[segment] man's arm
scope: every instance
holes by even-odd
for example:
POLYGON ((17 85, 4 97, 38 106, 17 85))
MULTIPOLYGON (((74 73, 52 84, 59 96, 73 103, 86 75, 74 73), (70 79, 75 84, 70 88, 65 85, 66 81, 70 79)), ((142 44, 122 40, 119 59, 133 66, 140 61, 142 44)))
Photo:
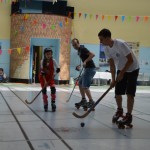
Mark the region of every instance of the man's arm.
POLYGON ((108 62, 110 66, 110 74, 111 72, 112 79, 111 83, 112 87, 115 85, 115 79, 116 81, 115 77, 116 79, 116 69, 114 61, 111 57, 108 61, 108 62))
POLYGON ((127 61, 124 67, 120 72, 117 78, 117 81, 119 81, 123 78, 124 74, 132 64, 133 62, 133 58, 131 53, 130 53, 126 56, 127 60, 127 61))

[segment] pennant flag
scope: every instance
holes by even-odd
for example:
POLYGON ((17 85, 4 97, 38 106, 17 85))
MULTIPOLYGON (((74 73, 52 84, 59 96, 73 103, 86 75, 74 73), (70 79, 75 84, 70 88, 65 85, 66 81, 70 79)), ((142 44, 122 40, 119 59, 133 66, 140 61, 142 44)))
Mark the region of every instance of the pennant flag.
POLYGON ((52 25, 51 28, 53 30, 55 30, 55 25, 52 25))
POLYGON ((82 14, 80 12, 79 14, 79 18, 80 18, 82 14))
POLYGON ((128 20, 130 23, 131 19, 131 16, 128 16, 128 20))
POLYGON ((69 12, 68 15, 69 18, 71 18, 71 16, 72 12, 69 12))
POLYGON ((145 22, 148 21, 148 16, 144 16, 144 20, 145 22))
POLYGON ((17 48, 18 54, 22 53, 21 52, 21 48, 17 48))
POLYGON ((34 20, 33 23, 33 25, 36 25, 37 24, 37 20, 34 20))
POLYGON ((18 33, 18 31, 15 31, 14 33, 15 37, 18 33))
POLYGON ((119 16, 115 16, 115 21, 117 21, 118 17, 119 16))
POLYGON ((66 16, 65 20, 65 24, 68 24, 68 18, 66 16))
POLYGON ((102 16, 102 20, 104 20, 105 16, 103 14, 102 16))
POLYGON ((0 48, 0 56, 2 54, 2 50, 0 48))
POLYGON ((124 22, 125 18, 125 16, 122 16, 122 22, 124 22))
POLYGON ((28 19, 29 15, 27 14, 25 14, 23 18, 24 22, 25 21, 28 19))
POLYGON ((85 19, 87 16, 86 12, 84 15, 85 19))
POLYGON ((20 29, 23 33, 24 30, 24 26, 21 26, 20 29))
POLYGON ((108 20, 110 21, 111 20, 111 16, 108 16, 108 20))
POLYGON ((96 15, 96 20, 97 20, 99 15, 96 15))
POLYGON ((26 52, 29 52, 30 50, 30 46, 26 46, 25 48, 26 52))
POLYGON ((93 15, 91 13, 90 15, 90 19, 91 19, 93 15))
POLYGON ((136 16, 136 22, 138 22, 140 18, 139 16, 136 16))
POLYGON ((61 22, 60 21, 59 25, 62 29, 63 26, 63 23, 61 22))
POLYGON ((42 25, 43 30, 44 29, 46 28, 46 24, 44 22, 42 25))
POLYGON ((8 54, 11 54, 12 53, 12 49, 8 49, 8 54))

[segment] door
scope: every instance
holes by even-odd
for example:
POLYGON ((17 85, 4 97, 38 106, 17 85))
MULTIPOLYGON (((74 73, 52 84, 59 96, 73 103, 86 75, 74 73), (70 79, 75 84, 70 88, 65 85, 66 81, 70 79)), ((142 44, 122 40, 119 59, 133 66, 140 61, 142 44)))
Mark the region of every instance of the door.
POLYGON ((39 83, 39 78, 38 77, 40 70, 40 64, 42 57, 42 47, 40 46, 33 46, 33 57, 32 66, 33 64, 32 69, 32 83, 39 83))

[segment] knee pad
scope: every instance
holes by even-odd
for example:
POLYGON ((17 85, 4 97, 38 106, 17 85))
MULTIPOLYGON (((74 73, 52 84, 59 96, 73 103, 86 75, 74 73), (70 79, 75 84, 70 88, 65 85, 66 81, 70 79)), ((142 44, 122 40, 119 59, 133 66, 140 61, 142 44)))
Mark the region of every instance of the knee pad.
POLYGON ((56 88, 55 87, 51 87, 51 94, 55 94, 56 92, 56 88))
POLYGON ((46 88, 45 87, 44 89, 43 87, 42 92, 45 96, 47 92, 46 88))

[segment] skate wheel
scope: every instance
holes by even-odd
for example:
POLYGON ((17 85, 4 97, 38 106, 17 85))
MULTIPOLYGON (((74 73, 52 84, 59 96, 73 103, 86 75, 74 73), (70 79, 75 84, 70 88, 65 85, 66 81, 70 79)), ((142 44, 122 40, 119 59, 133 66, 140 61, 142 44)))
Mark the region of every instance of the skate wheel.
POLYGON ((86 110, 87 112, 88 108, 83 108, 85 112, 86 110))
POLYGON ((128 129, 133 128, 133 125, 131 123, 130 125, 126 125, 127 130, 128 129))
POLYGON ((78 106, 79 107, 76 106, 77 109, 81 108, 78 106))
POLYGON ((124 125, 118 124, 118 128, 120 129, 124 129, 126 127, 124 125))

